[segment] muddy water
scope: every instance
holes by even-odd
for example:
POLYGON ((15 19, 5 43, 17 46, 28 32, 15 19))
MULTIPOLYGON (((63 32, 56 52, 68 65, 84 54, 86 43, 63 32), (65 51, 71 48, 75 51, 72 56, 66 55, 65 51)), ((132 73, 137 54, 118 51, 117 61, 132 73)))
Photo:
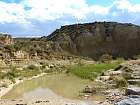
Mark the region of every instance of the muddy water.
MULTIPOLYGON (((28 100, 35 99, 46 98, 50 97, 49 98, 53 97, 52 98, 58 97, 62 98, 63 97, 71 99, 84 99, 80 97, 79 98, 80 93, 84 88, 84 87, 88 85, 92 85, 93 82, 88 80, 84 80, 75 76, 71 75, 61 74, 55 74, 53 75, 48 75, 41 77, 28 81, 26 81, 16 86, 9 92, 4 96, 1 98, 6 99, 16 99, 20 98, 28 100)), ((91 98, 91 100, 97 101, 100 100, 104 100, 104 97, 99 95, 93 95, 91 98)))

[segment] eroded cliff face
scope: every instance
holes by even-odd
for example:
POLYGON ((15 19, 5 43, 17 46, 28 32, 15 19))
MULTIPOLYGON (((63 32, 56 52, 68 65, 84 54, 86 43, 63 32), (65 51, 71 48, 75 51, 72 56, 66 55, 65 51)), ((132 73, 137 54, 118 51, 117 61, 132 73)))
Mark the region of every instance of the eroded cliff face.
POLYGON ((62 49, 60 50, 66 51, 73 54, 78 55, 94 58, 97 58, 106 53, 113 55, 115 57, 119 56, 126 57, 131 57, 135 55, 140 54, 140 27, 135 25, 129 24, 125 24, 113 22, 94 22, 96 23, 77 24, 73 25, 63 26, 55 31, 45 39, 55 42, 56 45, 59 50, 62 49))

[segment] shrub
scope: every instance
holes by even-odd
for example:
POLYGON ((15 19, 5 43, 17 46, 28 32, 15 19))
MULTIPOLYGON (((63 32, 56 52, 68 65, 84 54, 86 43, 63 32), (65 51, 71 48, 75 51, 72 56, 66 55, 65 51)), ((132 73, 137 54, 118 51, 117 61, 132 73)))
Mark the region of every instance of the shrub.
POLYGON ((39 68, 37 66, 33 65, 29 65, 27 68, 31 70, 38 70, 39 68))
POLYGON ((115 81, 116 87, 117 88, 127 87, 128 85, 127 81, 121 76, 117 76, 113 78, 114 83, 115 81))
POLYGON ((10 80, 14 83, 15 83, 15 79, 17 76, 17 74, 11 71, 10 71, 6 73, 4 77, 5 78, 9 79, 10 80))
POLYGON ((107 54, 104 54, 100 57, 99 61, 101 61, 103 63, 108 63, 113 59, 111 55, 107 54))

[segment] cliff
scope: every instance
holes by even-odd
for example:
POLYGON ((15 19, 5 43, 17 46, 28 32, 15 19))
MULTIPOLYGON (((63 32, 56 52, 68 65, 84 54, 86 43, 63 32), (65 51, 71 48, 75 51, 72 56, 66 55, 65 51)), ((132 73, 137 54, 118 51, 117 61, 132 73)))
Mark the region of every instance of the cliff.
POLYGON ((113 55, 113 57, 126 57, 124 58, 132 57, 135 55, 140 54, 140 27, 136 25, 126 23, 126 24, 119 23, 115 22, 97 22, 93 23, 78 24, 63 26, 55 31, 50 35, 47 37, 42 37, 41 39, 49 41, 53 41, 56 47, 59 51, 64 51, 73 54, 88 57, 94 58, 96 59, 102 55, 107 53, 108 54, 113 55))

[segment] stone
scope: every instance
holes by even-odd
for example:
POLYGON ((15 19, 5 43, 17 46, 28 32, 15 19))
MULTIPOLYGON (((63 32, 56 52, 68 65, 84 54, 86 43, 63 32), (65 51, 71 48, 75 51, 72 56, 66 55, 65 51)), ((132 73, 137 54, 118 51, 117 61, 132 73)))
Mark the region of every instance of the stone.
POLYGON ((120 71, 110 71, 109 75, 112 76, 113 75, 117 75, 122 74, 122 71, 118 70, 120 71))
POLYGON ((93 91, 92 87, 88 86, 86 86, 84 90, 84 93, 93 93, 93 91))
POLYGON ((140 87, 131 87, 126 89, 126 94, 129 95, 140 95, 140 87))
POLYGON ((120 101, 120 102, 115 103, 115 105, 140 105, 140 96, 129 96, 129 97, 125 99, 120 101))
POLYGON ((128 83, 134 85, 140 83, 140 79, 130 79, 129 78, 128 83))
POLYGON ((106 81, 110 79, 110 76, 100 76, 100 80, 106 81))

